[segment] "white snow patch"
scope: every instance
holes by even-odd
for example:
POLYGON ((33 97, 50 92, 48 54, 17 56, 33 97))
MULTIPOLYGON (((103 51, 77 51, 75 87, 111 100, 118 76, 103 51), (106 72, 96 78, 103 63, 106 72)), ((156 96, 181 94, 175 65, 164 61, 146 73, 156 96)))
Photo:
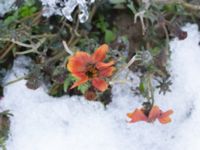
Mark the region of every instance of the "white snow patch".
MULTIPOLYGON (((173 122, 166 125, 163 125, 158 122, 151 124, 140 122, 133 124, 128 124, 126 118, 126 113, 131 111, 137 107, 141 106, 141 97, 134 96, 133 92, 127 87, 138 84, 138 78, 132 74, 133 82, 126 85, 115 85, 113 88, 113 101, 106 110, 99 102, 88 102, 82 97, 73 96, 73 97, 64 96, 61 98, 53 98, 47 95, 42 87, 34 91, 30 90, 25 87, 25 81, 21 81, 17 83, 8 86, 5 90, 5 96, 1 103, 2 109, 9 109, 14 115, 11 119, 11 127, 10 136, 7 142, 7 149, 10 150, 99 150, 153 150, 200 150, 200 116, 200 80, 198 79, 200 75, 200 48, 198 44, 200 40, 200 34, 197 25, 188 24, 183 29, 188 32, 188 38, 182 41, 175 39, 170 43, 172 53, 171 58, 170 69, 172 73, 173 81, 172 92, 164 96, 156 93, 156 103, 164 110, 171 108, 175 111, 172 116, 173 122)), ((27 64, 28 60, 21 57, 15 61, 15 65, 11 73, 7 77, 6 82, 26 73, 25 66, 21 67, 20 63, 27 64)))
POLYGON ((2 16, 6 13, 10 11, 12 8, 13 10, 12 6, 14 5, 15 0, 0 0, 0 16, 2 16))
POLYGON ((50 16, 54 14, 63 16, 70 21, 73 21, 72 14, 76 7, 78 7, 80 11, 79 15, 79 19, 81 23, 83 23, 88 20, 89 15, 88 10, 88 5, 89 5, 95 1, 96 0, 41 0, 42 3, 44 7, 44 16, 50 16))

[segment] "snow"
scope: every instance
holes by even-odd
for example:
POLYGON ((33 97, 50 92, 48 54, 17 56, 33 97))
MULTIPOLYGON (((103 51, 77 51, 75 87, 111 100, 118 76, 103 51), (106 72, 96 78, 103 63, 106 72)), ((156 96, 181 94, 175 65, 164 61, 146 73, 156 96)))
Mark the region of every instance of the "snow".
MULTIPOLYGON (((8 86, 5 89, 5 95, 0 105, 2 110, 9 109, 14 115, 11 119, 11 125, 10 136, 7 142, 7 149, 10 150, 75 150, 129 150, 161 150, 200 150, 200 130, 199 126, 200 122, 200 79, 199 81, 200 72, 199 68, 200 64, 200 46, 199 48, 200 35, 197 25, 188 24, 182 29, 188 32, 188 38, 181 41, 175 39, 170 42, 170 46, 172 51, 169 69, 172 75, 173 83, 171 88, 172 92, 168 93, 164 96, 157 93, 155 98, 157 104, 164 110, 172 108, 174 112, 171 123, 163 125, 157 121, 151 124, 143 122, 132 124, 127 123, 126 113, 131 111, 137 107, 141 107, 142 97, 136 96, 128 87, 137 85, 139 78, 134 74, 130 74, 130 78, 134 80, 125 85, 117 84, 113 87, 113 102, 105 109, 99 102, 88 102, 82 97, 74 96, 72 97, 64 96, 60 98, 54 98, 47 95, 44 86, 34 91, 26 88, 24 80, 8 86)), ((26 66, 31 63, 31 60, 20 56, 15 62, 14 66, 10 73, 6 77, 5 82, 12 80, 17 76, 20 77, 27 73, 26 66)))
POLYGON ((0 3, 0 16, 2 16, 9 11, 13 9, 12 7, 14 4, 15 0, 1 0, 0 3))
MULTIPOLYGON (((89 17, 88 7, 93 3, 94 3, 95 0, 40 0, 43 6, 44 13, 42 14, 47 17, 48 17, 52 15, 57 15, 64 16, 67 20, 72 21, 73 21, 72 13, 73 13, 76 7, 78 7, 80 11, 78 17, 81 23, 83 23, 87 21, 89 17)), ((16 7, 15 4, 15 0, 1 0, 0 3, 0 16, 2 16, 6 13, 10 11, 16 7)))
POLYGON ((73 21, 72 14, 76 7, 78 7, 80 11, 79 16, 78 14, 80 22, 83 23, 87 20, 89 16, 88 9, 88 5, 89 5, 95 1, 96 0, 41 0, 42 3, 44 7, 44 16, 50 16, 54 14, 64 16, 67 20, 72 21, 73 21))

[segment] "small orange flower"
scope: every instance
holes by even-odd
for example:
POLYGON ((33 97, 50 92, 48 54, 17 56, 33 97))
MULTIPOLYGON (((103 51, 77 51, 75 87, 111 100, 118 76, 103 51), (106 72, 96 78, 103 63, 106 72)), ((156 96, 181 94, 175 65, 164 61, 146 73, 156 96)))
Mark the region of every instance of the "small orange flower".
POLYGON ((169 116, 173 113, 173 109, 172 111, 171 109, 165 112, 164 112, 157 106, 153 106, 149 113, 147 111, 146 113, 144 109, 145 108, 137 109, 133 112, 132 113, 128 113, 127 116, 131 119, 130 123, 134 123, 140 121, 153 122, 157 119, 158 119, 160 123, 165 124, 171 122, 171 118, 169 116))
POLYGON ((91 55, 87 54, 89 53, 78 51, 75 55, 70 57, 68 63, 66 65, 68 69, 72 74, 75 77, 79 79, 79 80, 72 85, 71 89, 76 87, 87 82, 87 81, 91 81, 93 86, 102 92, 106 90, 108 87, 108 85, 104 79, 104 78, 109 77, 114 73, 112 72, 116 69, 112 66, 114 65, 114 61, 111 61, 107 63, 102 62, 105 58, 108 51, 109 50, 108 45, 104 44, 103 44, 91 55))

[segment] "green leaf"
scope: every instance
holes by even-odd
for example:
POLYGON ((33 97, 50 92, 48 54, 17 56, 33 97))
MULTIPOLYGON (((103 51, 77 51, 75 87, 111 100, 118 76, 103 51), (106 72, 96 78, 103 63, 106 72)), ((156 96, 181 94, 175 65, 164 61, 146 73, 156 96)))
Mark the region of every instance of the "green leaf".
POLYGON ((150 52, 152 56, 155 56, 159 54, 160 52, 160 48, 156 47, 155 47, 151 49, 150 48, 150 52))
POLYGON ((110 0, 108 1, 112 4, 116 4, 125 3, 127 1, 125 0, 110 0))
MULTIPOLYGON (((63 86, 63 90, 66 92, 70 85, 71 85, 78 80, 80 80, 76 78, 71 75, 67 75, 69 76, 65 79, 63 86)), ((87 91, 90 86, 90 84, 88 83, 84 83, 86 84, 83 84, 77 87, 78 90, 83 94, 87 91)))
POLYGON ((139 89, 141 93, 144 93, 145 91, 145 87, 143 82, 140 82, 139 89))
POLYGON ((37 8, 33 6, 23 6, 23 7, 19 9, 19 16, 22 18, 28 16, 30 16, 37 11, 37 8))
POLYGON ((153 11, 147 11, 144 15, 144 17, 149 19, 152 24, 156 21, 157 21, 157 16, 153 14, 153 11))
POLYGON ((115 32, 114 32, 110 30, 106 30, 105 33, 105 38, 104 36, 105 40, 106 43, 111 43, 112 42, 116 39, 116 35, 115 32))
POLYGON ((106 30, 109 26, 109 25, 106 21, 105 23, 105 19, 104 16, 100 15, 98 21, 96 25, 97 27, 98 28, 103 32, 107 31, 106 30))
POLYGON ((88 90, 90 86, 89 83, 84 83, 86 84, 83 84, 79 86, 78 87, 77 89, 83 94, 88 90))
POLYGON ((132 12, 134 14, 138 13, 137 12, 135 7, 132 1, 129 0, 127 6, 132 12))
POLYGON ((77 81, 77 79, 70 74, 69 74, 65 80, 63 86, 63 90, 66 92, 68 90, 69 86, 73 84, 73 83, 77 81))
POLYGON ((9 25, 14 22, 14 21, 18 19, 18 12, 15 12, 13 15, 9 16, 4 20, 4 24, 8 26, 9 25))
POLYGON ((66 92, 68 89, 72 81, 68 78, 66 78, 64 82, 63 87, 64 92, 66 92))

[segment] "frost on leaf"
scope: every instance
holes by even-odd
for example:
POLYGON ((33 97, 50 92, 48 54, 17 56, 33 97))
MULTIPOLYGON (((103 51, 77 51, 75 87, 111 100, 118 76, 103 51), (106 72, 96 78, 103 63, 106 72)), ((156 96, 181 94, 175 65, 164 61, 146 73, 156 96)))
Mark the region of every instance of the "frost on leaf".
POLYGON ((88 10, 88 6, 96 0, 41 0, 43 4, 44 8, 44 16, 50 16, 54 14, 61 15, 65 16, 69 21, 73 21, 73 19, 71 15, 75 9, 77 7, 78 7, 80 11, 79 15, 79 19, 81 23, 83 23, 88 19, 89 15, 88 10))

